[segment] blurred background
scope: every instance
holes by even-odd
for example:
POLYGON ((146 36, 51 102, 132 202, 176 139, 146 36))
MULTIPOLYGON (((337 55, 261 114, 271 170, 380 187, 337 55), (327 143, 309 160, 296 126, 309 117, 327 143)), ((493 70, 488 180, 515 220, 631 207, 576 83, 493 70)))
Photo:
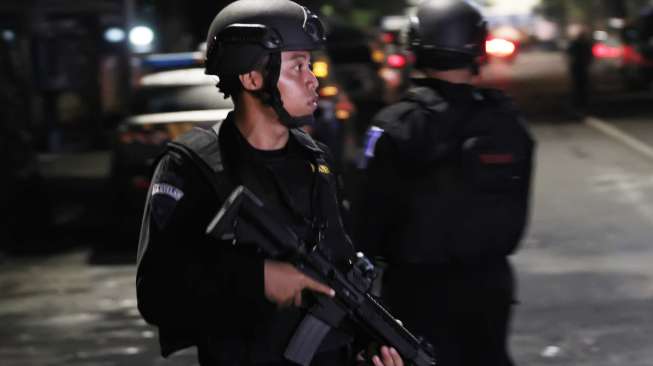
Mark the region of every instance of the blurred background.
MULTIPOLYGON (((192 350, 165 361, 159 358, 154 329, 143 323, 136 310, 133 284, 138 233, 151 164, 166 142, 195 125, 206 126, 226 116, 233 105, 215 89, 216 81, 202 73, 205 34, 213 17, 229 1, 125 0, 4 0, 0 2, 0 147, 5 163, 0 182, 0 365, 178 365, 194 363, 192 350)), ((488 51, 479 80, 480 85, 503 89, 517 101, 539 143, 530 229, 515 259, 520 291, 511 345, 517 364, 544 365, 653 365, 653 269, 653 89, 653 3, 648 0, 478 0, 489 22, 488 51), (576 46, 584 34, 589 55, 582 63, 576 46)), ((305 129, 331 147, 352 195, 356 191, 359 172, 356 168, 363 136, 375 111, 398 99, 408 84, 412 61, 401 45, 403 30, 418 1, 312 0, 301 2, 322 16, 329 34, 326 48, 314 55, 313 69, 320 82, 316 123, 305 129)))

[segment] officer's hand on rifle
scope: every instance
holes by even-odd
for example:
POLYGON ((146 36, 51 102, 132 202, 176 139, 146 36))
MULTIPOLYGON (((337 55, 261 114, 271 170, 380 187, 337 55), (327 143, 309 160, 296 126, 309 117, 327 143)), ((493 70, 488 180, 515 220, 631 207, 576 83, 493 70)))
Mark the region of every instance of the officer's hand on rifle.
POLYGON ((306 289, 324 294, 328 296, 335 296, 335 291, 327 286, 312 279, 298 270, 292 264, 270 260, 265 260, 264 265, 264 279, 265 295, 267 299, 276 304, 283 307, 292 305, 301 306, 302 302, 302 290, 306 289))
POLYGON ((370 361, 375 366, 403 366, 404 364, 402 359, 399 354, 394 348, 385 346, 381 346, 377 353, 375 353, 370 359, 370 355, 363 351, 357 356, 358 365, 370 365, 370 361))
POLYGON ((380 350, 381 358, 377 355, 372 358, 372 361, 375 366, 404 366, 403 361, 398 352, 393 348, 385 346, 382 346, 380 350))

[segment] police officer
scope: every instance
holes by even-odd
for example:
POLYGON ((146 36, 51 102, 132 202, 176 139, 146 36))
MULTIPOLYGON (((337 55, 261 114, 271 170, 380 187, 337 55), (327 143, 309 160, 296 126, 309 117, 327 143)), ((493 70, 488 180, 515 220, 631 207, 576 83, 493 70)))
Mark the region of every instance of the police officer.
POLYGON ((589 70, 593 60, 593 55, 592 51, 593 43, 588 31, 585 27, 581 27, 576 35, 570 42, 567 51, 569 66, 569 72, 572 83, 572 105, 579 117, 583 117, 588 105, 590 88, 589 70))
POLYGON ((499 91, 472 86, 479 69, 479 58, 485 54, 486 23, 479 11, 469 3, 458 0, 426 0, 420 4, 408 32, 408 45, 415 57, 415 68, 421 75, 401 100, 378 113, 368 134, 362 166, 365 170, 365 192, 355 210, 356 243, 371 257, 380 257, 387 263, 382 293, 389 308, 412 330, 432 343, 440 366, 482 365, 507 366, 512 364, 506 345, 510 315, 514 297, 514 278, 507 256, 513 252, 522 236, 527 220, 533 142, 509 98, 499 91))
MULTIPOLYGON (((240 0, 229 5, 216 16, 209 29, 207 42, 206 73, 219 76, 219 89, 234 100, 235 110, 209 130, 195 129, 170 144, 156 165, 147 199, 139 243, 137 278, 138 307, 145 320, 158 327, 162 356, 196 345, 200 365, 289 365, 282 355, 290 338, 302 318, 302 290, 308 290, 333 296, 333 290, 301 273, 290 264, 261 257, 250 243, 219 242, 204 235, 207 226, 233 188, 241 183, 264 199, 273 212, 292 226, 309 243, 322 236, 321 249, 335 261, 344 264, 354 254, 341 223, 335 178, 328 152, 297 127, 311 119, 317 104, 317 81, 310 68, 310 51, 320 46, 325 38, 320 20, 306 8, 287 0, 240 0)), ((313 365, 343 365, 351 360, 351 336, 334 329, 321 345, 313 365)), ((372 360, 375 365, 403 365, 394 349, 382 347, 381 354, 372 360)))

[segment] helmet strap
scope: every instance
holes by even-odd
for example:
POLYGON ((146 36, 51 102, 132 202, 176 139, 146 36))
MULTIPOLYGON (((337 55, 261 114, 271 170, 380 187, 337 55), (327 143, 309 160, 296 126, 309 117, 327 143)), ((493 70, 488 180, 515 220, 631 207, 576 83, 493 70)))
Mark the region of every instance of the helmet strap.
POLYGON ((260 95, 264 104, 268 104, 274 109, 282 123, 289 128, 294 128, 313 123, 314 117, 312 114, 300 117, 292 117, 283 106, 283 104, 277 84, 279 79, 281 68, 281 52, 274 52, 269 54, 269 60, 267 64, 265 78, 263 88, 264 93, 260 95))

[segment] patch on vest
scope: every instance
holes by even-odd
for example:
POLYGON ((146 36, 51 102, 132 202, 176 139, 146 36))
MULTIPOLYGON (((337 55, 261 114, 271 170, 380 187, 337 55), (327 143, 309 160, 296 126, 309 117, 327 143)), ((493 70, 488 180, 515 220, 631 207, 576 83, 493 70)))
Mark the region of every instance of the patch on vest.
POLYGON ((184 192, 177 188, 171 185, 164 183, 155 183, 152 188, 152 196, 160 194, 170 197, 176 201, 178 201, 184 196, 184 192))
POLYGON ((368 129, 365 137, 363 154, 360 157, 357 165, 359 169, 366 169, 368 164, 369 160, 373 158, 375 154, 375 150, 376 144, 385 131, 377 126, 373 126, 368 129))
POLYGON ((174 212, 179 201, 184 195, 183 191, 169 184, 163 183, 157 183, 152 185, 151 214, 154 221, 162 231, 167 226, 174 212))
POLYGON ((384 130, 376 126, 372 126, 367 132, 365 144, 364 153, 365 157, 370 158, 374 157, 375 147, 377 142, 382 135, 384 130))
MULTIPOLYGON (((330 169, 327 165, 321 164, 319 164, 318 167, 318 172, 322 174, 327 175, 331 173, 330 170, 330 169)), ((315 172, 315 167, 312 163, 310 164, 312 172, 315 172)))

